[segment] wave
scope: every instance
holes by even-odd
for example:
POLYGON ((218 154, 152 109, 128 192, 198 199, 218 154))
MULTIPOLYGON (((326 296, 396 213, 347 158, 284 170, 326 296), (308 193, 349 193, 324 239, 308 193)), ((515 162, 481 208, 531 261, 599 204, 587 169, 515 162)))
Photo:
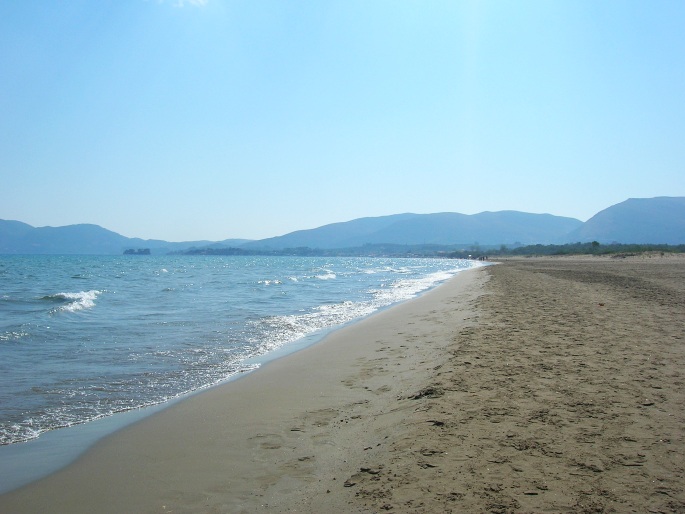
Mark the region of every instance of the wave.
MULTIPOLYGON (((415 297, 422 292, 427 290, 448 279, 458 272, 468 268, 458 268, 453 270, 436 272, 419 278, 403 279, 394 281, 389 284, 384 284, 384 288, 369 291, 374 295, 376 302, 382 306, 388 305, 415 297)), ((395 271, 400 273, 402 271, 395 271)))
MULTIPOLYGON (((230 364, 227 372, 211 378, 208 382, 197 383, 187 382, 186 386, 177 391, 166 394, 162 389, 159 394, 146 399, 136 394, 138 390, 125 388, 133 384, 118 383, 113 382, 99 386, 90 385, 79 390, 44 389, 39 387, 32 388, 35 393, 46 395, 67 395, 71 397, 89 397, 80 402, 60 405, 47 409, 21 421, 4 423, 0 419, 0 446, 29 441, 48 431, 75 426, 108 417, 115 414, 153 406, 177 399, 196 391, 207 389, 223 382, 232 376, 252 371, 258 368, 259 364, 243 364, 237 358, 236 363, 230 364), (116 398, 111 397, 113 392, 121 394, 116 398)), ((180 378, 192 378, 183 374, 180 378)))
POLYGON ((273 279, 275 280, 260 280, 259 279, 258 284, 263 285, 273 285, 271 284, 277 285, 282 284, 282 281, 277 279, 273 279))
MULTIPOLYGON (((72 280, 57 282, 48 271, 38 282, 27 272, 16 285, 16 290, 5 286, 0 298, 0 314, 8 317, 0 329, 0 346, 21 364, 39 358, 51 372, 49 376, 32 378, 17 366, 17 380, 5 381, 12 401, 0 406, 0 445, 36 438, 44 431, 82 423, 119 412, 167 401, 187 392, 211 386, 229 377, 259 366, 259 356, 306 337, 302 344, 315 340, 331 329, 361 318, 397 302, 417 295, 472 264, 458 261, 394 259, 265 259, 263 267, 255 267, 246 260, 225 260, 230 266, 216 268, 217 260, 184 260, 154 261, 133 269, 119 267, 115 259, 102 271, 93 271, 93 285, 72 280), (76 359, 49 361, 54 352, 67 355, 67 349, 82 348, 85 340, 87 350, 76 359), (41 342, 53 341, 59 333, 61 348, 41 342), (89 317, 89 324, 74 323, 74 318, 89 317), (107 306, 108 298, 117 299, 117 308, 107 306), (106 344, 89 345, 90 338, 106 344), (33 284, 27 291, 25 279, 33 284), (50 332, 45 326, 49 315, 50 332)), ((66 261, 64 279, 78 278, 66 261)))
MULTIPOLYGON (((278 348, 319 331, 329 329, 369 315, 391 305, 414 297, 432 288, 463 270, 477 265, 470 263, 462 263, 455 268, 436 272, 416 278, 405 278, 382 284, 380 288, 367 290, 370 296, 367 300, 357 301, 344 300, 336 303, 319 305, 306 312, 291 315, 269 316, 248 322, 254 334, 248 340, 252 347, 256 349, 256 354, 262 354, 278 348)), ((393 269, 394 274, 404 273, 404 269, 393 269)), ((332 278, 337 276, 331 272, 332 278)), ((321 279, 321 275, 315 277, 321 279)))
POLYGON ((70 292, 65 292, 44 296, 42 299, 44 300, 63 303, 60 307, 55 308, 50 312, 57 312, 61 311, 72 312, 93 308, 95 305, 95 300, 103 291, 91 290, 72 293, 70 292))
POLYGON ((29 335, 29 333, 22 330, 23 331, 7 331, 3 333, 0 333, 0 342, 11 341, 17 341, 29 335))
POLYGON ((378 308, 369 302, 360 302, 345 301, 327 305, 320 305, 305 313, 299 314, 275 316, 268 316, 249 323, 252 333, 248 340, 256 355, 261 355, 319 331, 342 325, 352 320, 361 318, 374 312, 378 308))

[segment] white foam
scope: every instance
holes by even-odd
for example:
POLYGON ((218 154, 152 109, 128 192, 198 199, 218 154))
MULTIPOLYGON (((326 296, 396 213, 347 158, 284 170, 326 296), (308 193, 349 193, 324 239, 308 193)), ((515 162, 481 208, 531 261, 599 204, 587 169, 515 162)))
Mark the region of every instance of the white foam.
POLYGON ((13 341, 18 340, 29 335, 29 333, 24 331, 9 331, 4 333, 0 333, 0 341, 13 341))
POLYGON ((96 299, 103 291, 93 290, 89 291, 83 291, 75 293, 59 293, 51 297, 53 298, 62 300, 66 300, 68 303, 57 308, 56 311, 61 311, 74 312, 86 309, 94 308, 96 299))
MULTIPOLYGON (((395 280, 390 286, 382 285, 380 289, 369 291, 373 299, 365 301, 344 301, 337 303, 320 305, 305 313, 279 316, 272 316, 250 323, 257 333, 250 340, 259 355, 271 351, 319 331, 342 325, 353 320, 367 316, 378 310, 398 302, 410 299, 444 281, 461 271, 472 266, 463 265, 451 270, 436 272, 420 278, 395 280)), ((402 268, 391 270, 395 273, 408 273, 409 269, 402 268)), ((329 272, 329 278, 335 278, 336 274, 329 272)), ((327 275, 317 275, 316 278, 323 279, 327 275)))

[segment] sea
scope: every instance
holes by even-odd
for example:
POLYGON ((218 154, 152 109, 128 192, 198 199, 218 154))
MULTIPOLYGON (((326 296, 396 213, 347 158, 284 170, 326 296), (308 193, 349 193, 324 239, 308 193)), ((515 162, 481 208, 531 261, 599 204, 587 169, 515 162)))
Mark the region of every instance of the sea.
MULTIPOLYGON (((469 260, 416 258, 229 256, 59 256, 33 255, 29 256, 0 256, 0 446, 0 460, 9 455, 23 461, 24 450, 2 452, 6 446, 16 447, 57 432, 154 405, 162 405, 256 369, 267 360, 315 342, 331 330, 418 295, 478 263, 469 260)), ((9 487, 8 472, 0 466, 0 491, 9 487)), ((42 462, 40 444, 36 460, 42 462)))

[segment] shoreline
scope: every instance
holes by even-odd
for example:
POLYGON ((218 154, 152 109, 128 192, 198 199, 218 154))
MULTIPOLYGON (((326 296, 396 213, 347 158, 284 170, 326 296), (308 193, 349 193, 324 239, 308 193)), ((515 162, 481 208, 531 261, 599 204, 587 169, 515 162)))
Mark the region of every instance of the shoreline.
POLYGON ((685 393, 682 386, 685 363, 685 258, 611 259, 538 258, 514 260, 462 273, 426 294, 334 332, 317 344, 275 361, 229 385, 212 389, 122 430, 101 442, 70 467, 26 487, 0 497, 0 511, 20 512, 448 512, 627 511, 682 512, 685 508, 685 439, 685 393))
POLYGON ((288 344, 270 353, 249 359, 246 363, 259 365, 255 369, 235 374, 216 384, 190 392, 165 402, 114 414, 94 421, 49 431, 30 441, 0 447, 0 476, 6 476, 0 490, 0 496, 30 485, 55 473, 70 465, 105 438, 111 437, 121 430, 125 429, 178 404, 192 399, 214 389, 228 386, 234 382, 262 369, 273 361, 299 352, 311 346, 319 344, 336 331, 343 330, 364 320, 408 302, 415 300, 448 282, 467 269, 460 271, 449 279, 420 293, 416 297, 382 308, 368 316, 351 321, 336 327, 325 329, 288 344))

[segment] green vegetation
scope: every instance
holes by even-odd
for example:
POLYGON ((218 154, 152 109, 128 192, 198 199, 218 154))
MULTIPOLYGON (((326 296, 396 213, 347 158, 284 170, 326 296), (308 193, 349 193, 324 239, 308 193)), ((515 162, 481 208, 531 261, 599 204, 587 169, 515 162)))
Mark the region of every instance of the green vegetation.
POLYGON ((456 252, 462 246, 452 245, 407 245, 385 244, 368 244, 360 247, 329 249, 302 247, 279 249, 275 250, 267 249, 247 249, 231 247, 206 247, 194 248, 174 253, 186 255, 259 255, 282 256, 323 256, 327 257, 338 256, 346 257, 355 256, 388 257, 447 257, 456 252))
POLYGON ((269 250, 246 249, 231 247, 211 247, 193 248, 177 253, 187 255, 269 255, 292 256, 346 256, 403 257, 425 257, 476 258, 506 256, 541 256, 564 255, 612 255, 621 257, 648 252, 675 253, 685 253, 685 245, 647 244, 602 244, 595 241, 590 243, 575 243, 560 245, 530 245, 526 246, 516 245, 509 249, 506 245, 487 246, 476 243, 469 245, 416 245, 370 244, 359 247, 335 249, 322 249, 303 247, 269 250))
MULTIPOLYGON (((540 245, 542 244, 515 247, 510 249, 503 245, 498 249, 489 250, 487 256, 538 256, 573 255, 610 255, 618 257, 624 257, 649 252, 672 253, 685 253, 685 245, 649 244, 601 244, 596 241, 588 243, 573 243, 561 245, 540 245)), ((466 251, 452 253, 450 257, 465 257, 466 251)))
POLYGON ((151 255, 151 252, 149 248, 140 248, 138 249, 128 249, 123 252, 124 255, 151 255))

